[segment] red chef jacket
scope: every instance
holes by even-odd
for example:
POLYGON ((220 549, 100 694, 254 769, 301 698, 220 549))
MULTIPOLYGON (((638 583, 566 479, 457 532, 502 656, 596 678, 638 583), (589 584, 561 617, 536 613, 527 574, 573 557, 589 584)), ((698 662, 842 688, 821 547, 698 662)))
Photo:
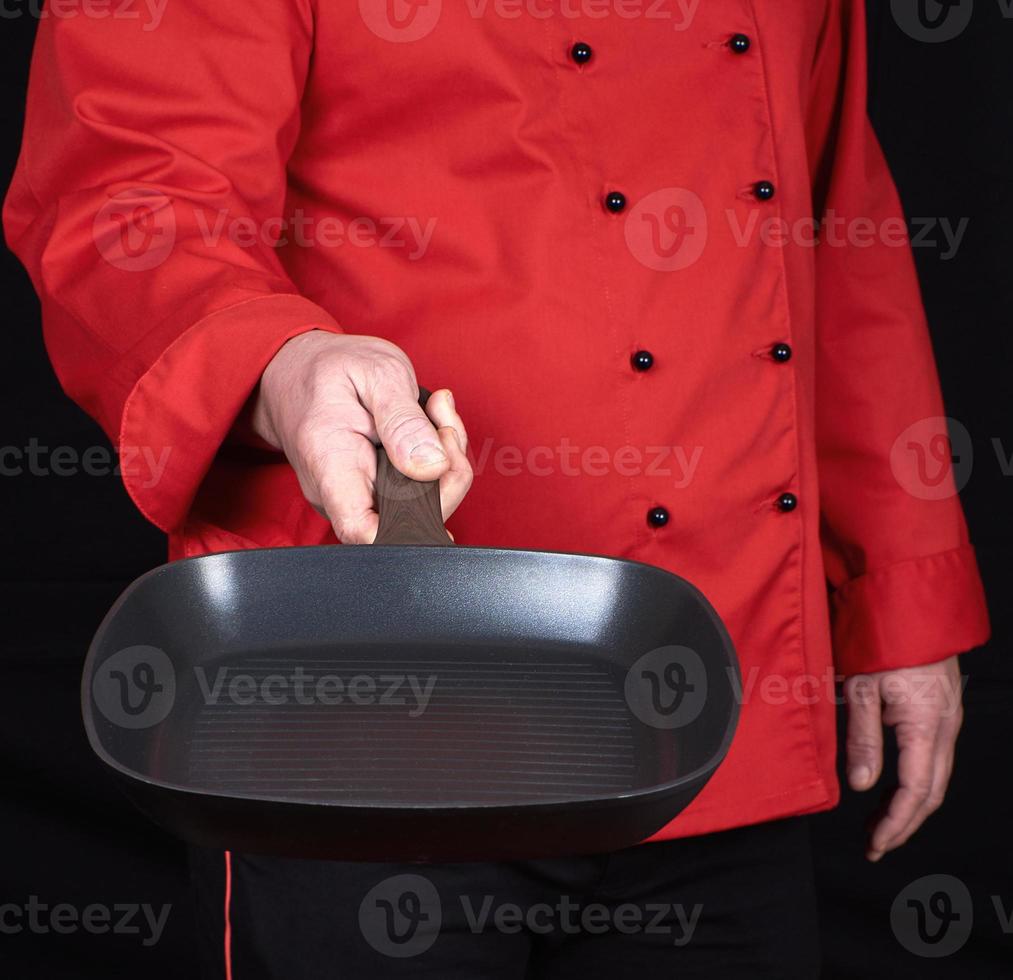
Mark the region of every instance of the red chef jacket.
POLYGON ((305 503, 285 459, 243 445, 235 424, 268 361, 288 338, 310 329, 378 335, 403 347, 427 387, 450 386, 469 428, 476 480, 450 526, 460 544, 575 551, 632 558, 682 574, 706 593, 728 626, 742 664, 744 710, 731 754, 697 801, 659 837, 693 834, 832 806, 836 801, 833 675, 928 663, 984 642, 988 628, 978 573, 954 487, 936 371, 896 192, 867 119, 862 0, 254 0, 159 4, 132 0, 101 17, 85 5, 42 17, 32 70, 24 147, 3 215, 7 234, 42 296, 46 343, 63 386, 122 447, 127 491, 148 518, 169 533, 174 558, 225 549, 333 542, 330 526, 305 503))

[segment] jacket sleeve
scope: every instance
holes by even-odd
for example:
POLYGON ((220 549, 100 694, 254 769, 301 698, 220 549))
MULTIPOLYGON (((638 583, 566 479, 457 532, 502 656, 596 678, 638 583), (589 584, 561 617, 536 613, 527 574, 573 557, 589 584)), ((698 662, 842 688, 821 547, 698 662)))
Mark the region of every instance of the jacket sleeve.
POLYGON ((31 70, 23 147, 2 214, 8 243, 25 264, 41 298, 46 346, 62 386, 105 430, 120 449, 147 449, 167 463, 157 482, 124 467, 126 489, 149 520, 168 532, 181 526, 194 495, 268 362, 287 339, 309 329, 339 330, 332 316, 296 291, 273 249, 285 208, 287 160, 298 134, 300 100, 312 47, 312 19, 305 0, 250 0, 242 5, 183 1, 163 5, 160 22, 152 26, 153 7, 137 18, 53 17, 41 19, 31 70))
POLYGON ((816 254, 816 433, 824 563, 833 592, 832 613, 835 662, 843 674, 851 674, 930 663, 983 643, 990 633, 983 592, 955 486, 937 373, 899 199, 866 112, 866 44, 863 0, 832 0, 814 66, 808 116, 808 147, 820 233, 816 254))

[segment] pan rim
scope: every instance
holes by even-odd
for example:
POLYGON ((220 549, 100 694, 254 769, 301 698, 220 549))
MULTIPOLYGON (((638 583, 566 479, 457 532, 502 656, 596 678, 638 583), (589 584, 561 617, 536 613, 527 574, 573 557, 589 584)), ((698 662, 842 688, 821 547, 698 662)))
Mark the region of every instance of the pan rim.
POLYGON ((222 793, 148 776, 119 762, 103 746, 94 723, 91 688, 94 669, 107 629, 120 609, 143 584, 180 566, 195 563, 208 563, 226 558, 277 552, 318 553, 322 550, 334 552, 347 548, 367 548, 385 553, 422 552, 444 549, 457 553, 474 552, 571 558, 591 562, 619 563, 645 570, 650 574, 675 579, 693 595, 724 642, 729 667, 742 686, 737 653, 723 621, 702 591, 689 580, 658 566, 628 558, 544 549, 512 549, 493 546, 458 545, 449 542, 445 545, 348 545, 336 544, 237 549, 175 559, 142 573, 123 590, 101 621, 89 646, 83 665, 80 692, 82 719, 90 747, 101 762, 123 779, 172 793, 206 800, 254 802, 312 809, 318 811, 337 810, 439 813, 465 811, 502 812, 570 810, 627 804, 673 794, 697 784, 704 785, 726 758, 734 739, 741 713, 740 697, 733 693, 729 715, 716 751, 706 763, 672 781, 613 795, 570 798, 545 802, 444 804, 438 803, 414 803, 391 806, 383 804, 342 801, 328 802, 291 799, 274 795, 238 792, 222 793))

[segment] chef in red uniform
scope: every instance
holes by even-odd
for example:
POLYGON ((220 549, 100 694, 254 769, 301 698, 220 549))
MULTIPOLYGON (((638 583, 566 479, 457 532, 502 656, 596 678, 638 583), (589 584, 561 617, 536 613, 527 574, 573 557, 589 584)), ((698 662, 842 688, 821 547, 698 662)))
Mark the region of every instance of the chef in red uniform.
POLYGON ((833 676, 847 677, 849 782, 861 791, 878 780, 886 725, 897 733, 900 784, 867 843, 872 860, 904 842, 944 796, 960 718, 956 654, 984 642, 989 628, 976 566, 954 485, 936 373, 898 197, 866 116, 863 4, 858 0, 298 0, 170 1, 43 17, 33 63, 24 146, 3 214, 8 241, 28 267, 42 300, 46 344, 63 387, 133 458, 165 458, 164 470, 125 467, 126 488, 141 511, 168 534, 173 559, 226 549, 371 541, 374 443, 381 441, 404 473, 440 481, 448 524, 459 543, 597 553, 634 559, 679 573, 704 591, 729 627, 743 671, 741 725, 728 758, 696 802, 651 842, 616 855, 514 865, 416 869, 442 901, 439 936, 423 951, 376 941, 371 922, 408 915, 413 903, 369 898, 405 869, 196 855, 210 961, 232 977, 612 975, 813 976, 812 884, 802 815, 836 804, 833 676), (462 894, 532 904, 563 895, 605 907, 608 929, 516 930, 461 917, 462 894), (651 903, 669 906, 667 934, 618 928, 616 906, 651 903), (417 380, 437 390, 425 414, 416 406, 417 380))

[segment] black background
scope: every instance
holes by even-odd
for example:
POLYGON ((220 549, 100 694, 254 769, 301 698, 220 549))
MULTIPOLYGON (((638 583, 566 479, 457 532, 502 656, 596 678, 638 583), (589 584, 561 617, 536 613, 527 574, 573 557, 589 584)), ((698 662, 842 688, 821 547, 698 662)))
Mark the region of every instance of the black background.
MULTIPOLYGON (((1013 275, 1013 7, 1007 18, 1003 0, 975 0, 971 23, 958 38, 937 45, 914 40, 897 26, 887 0, 869 0, 870 110, 911 218, 971 219, 956 255, 948 258, 944 241, 915 249, 949 415, 967 427, 973 440, 974 466, 962 496, 988 591, 994 638, 988 646, 965 657, 966 719, 948 802, 909 845, 872 867, 862 860, 863 826, 877 800, 848 794, 838 811, 814 818, 826 978, 968 977, 977 980, 1013 976, 1013 943, 994 904, 1013 911, 1013 801, 1009 747, 1013 725, 1009 556, 1013 539, 1010 498, 1013 440, 1010 339, 1013 275), (890 926, 890 906, 904 886, 930 872, 955 875, 970 889, 975 920, 971 938, 959 952, 942 960, 916 957, 899 943, 890 926)), ((173 906, 160 942, 147 948, 133 935, 0 933, 0 977, 21 980, 125 976, 178 977, 193 972, 194 927, 182 847, 140 818, 118 794, 90 754, 79 720, 78 681, 84 650, 101 616, 127 581, 164 560, 165 540, 132 509, 117 476, 0 475, 3 526, 0 571, 0 901, 24 905, 32 894, 51 906, 138 903, 173 906)), ((62 394, 44 355, 36 298, 22 269, 8 252, 0 251, 3 286, 3 368, 0 392, 0 446, 108 446, 99 429, 62 394)), ((0 23, 3 45, 3 156, 0 180, 5 188, 17 154, 30 50, 36 22, 26 7, 10 7, 0 23)))

